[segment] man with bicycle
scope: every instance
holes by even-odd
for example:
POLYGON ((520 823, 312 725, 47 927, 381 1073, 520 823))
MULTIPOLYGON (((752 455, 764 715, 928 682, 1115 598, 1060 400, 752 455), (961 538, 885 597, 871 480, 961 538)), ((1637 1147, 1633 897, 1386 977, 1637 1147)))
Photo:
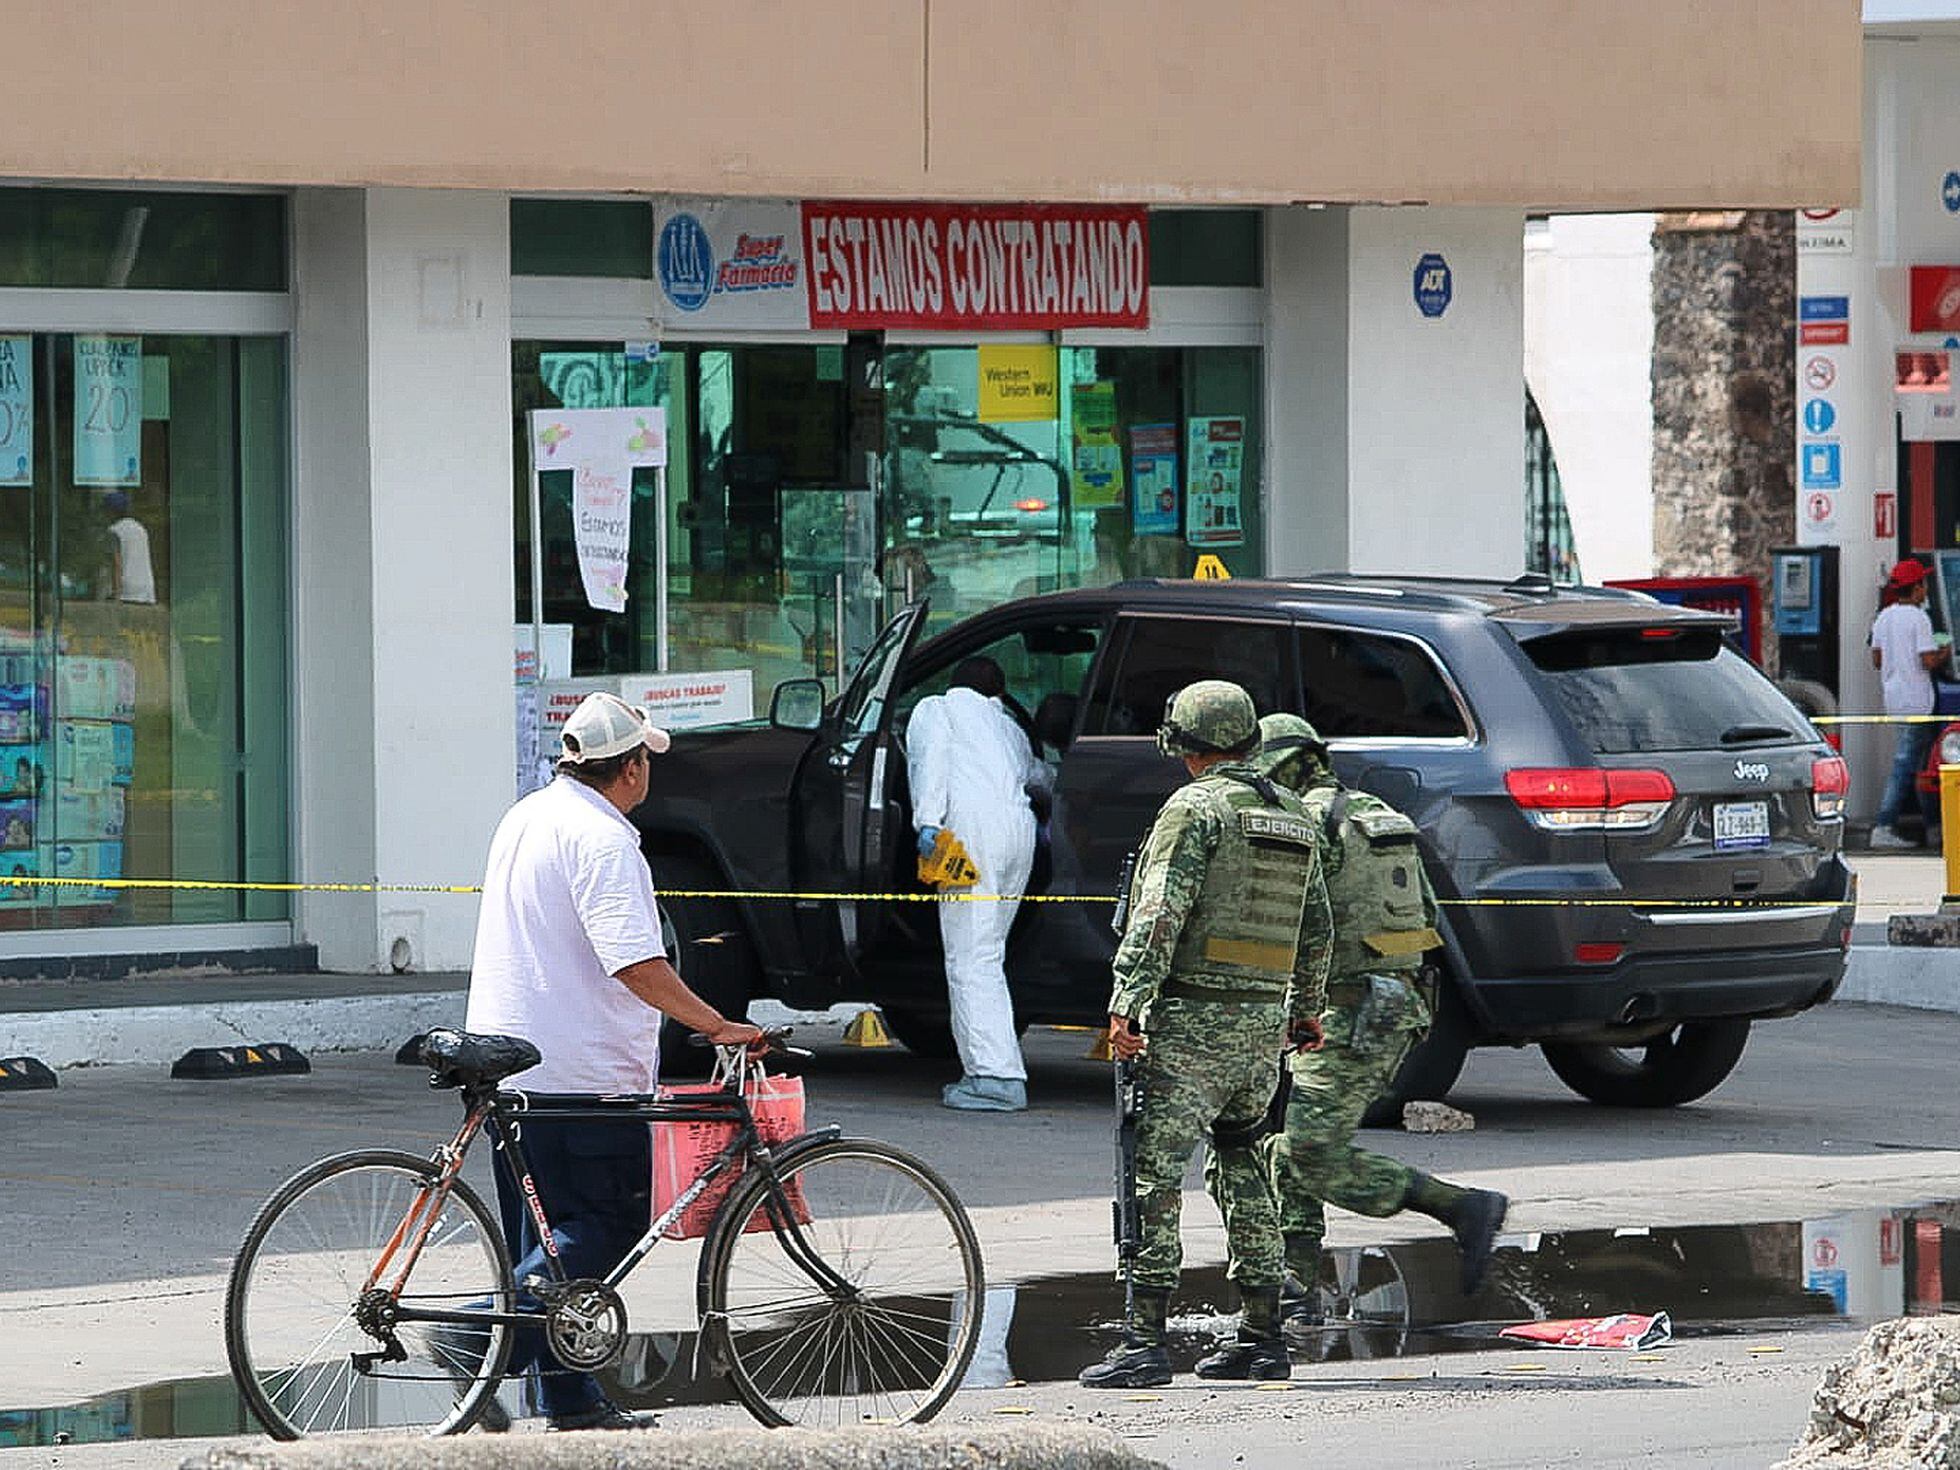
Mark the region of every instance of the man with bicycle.
MULTIPOLYGON (((652 755, 667 750, 671 738, 639 709, 599 692, 581 702, 563 728, 557 780, 513 805, 492 839, 476 937, 465 1026, 472 1032, 523 1036, 538 1046, 543 1060, 511 1083, 532 1092, 645 1093, 655 1089, 663 1015, 723 1046, 755 1043, 760 1028, 724 1017, 688 987, 667 959, 651 876, 629 815, 649 794, 652 755)), ((523 1147, 552 1224, 556 1253, 569 1277, 604 1277, 642 1236, 650 1224, 651 1170, 649 1131, 643 1121, 538 1119, 524 1122, 523 1147)), ((520 1333, 509 1372, 539 1371, 529 1379, 529 1403, 556 1430, 641 1427, 643 1421, 610 1403, 595 1377, 556 1368, 537 1330, 520 1333)), ((495 1159, 500 1210, 518 1284, 544 1272, 545 1249, 502 1152, 495 1159)), ((485 1415, 484 1428, 508 1428, 501 1416, 485 1415)))

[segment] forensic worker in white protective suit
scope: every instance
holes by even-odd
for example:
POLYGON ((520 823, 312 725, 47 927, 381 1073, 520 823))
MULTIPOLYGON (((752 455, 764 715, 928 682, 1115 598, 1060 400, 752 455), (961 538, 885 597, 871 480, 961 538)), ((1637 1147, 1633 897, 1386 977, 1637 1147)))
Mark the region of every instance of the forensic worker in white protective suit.
POLYGON ((1036 758, 1028 737, 1002 702, 1007 688, 1002 670, 991 658, 973 657, 957 666, 947 693, 921 700, 908 725, 908 769, 920 854, 929 853, 942 826, 957 836, 980 875, 968 894, 1010 896, 1001 900, 950 898, 938 905, 953 1028, 964 1075, 942 1091, 943 1104, 961 1110, 1014 1111, 1026 1108, 1025 1072, 1005 970, 1005 945, 1032 868, 1037 827, 1028 789, 1047 789, 1049 769, 1036 758))

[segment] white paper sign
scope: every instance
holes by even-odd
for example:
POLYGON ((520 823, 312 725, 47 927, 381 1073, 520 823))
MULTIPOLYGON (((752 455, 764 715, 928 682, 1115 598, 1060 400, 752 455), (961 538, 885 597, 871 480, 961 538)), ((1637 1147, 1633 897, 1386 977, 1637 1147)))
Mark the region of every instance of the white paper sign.
POLYGON ((582 585, 590 607, 617 613, 625 609, 627 568, 631 539, 633 468, 665 466, 667 457, 664 411, 656 406, 573 410, 534 410, 529 416, 533 475, 561 469, 572 473, 574 532, 582 585))
POLYGON ((655 724, 669 730, 684 730, 744 722, 754 718, 753 674, 749 669, 693 673, 632 675, 621 679, 620 696, 629 704, 644 707, 655 724))
POLYGON ((657 407, 535 410, 530 413, 534 469, 539 472, 576 468, 581 463, 624 464, 630 467, 658 467, 668 463, 664 409, 657 407))
POLYGON ((142 339, 138 336, 78 335, 73 340, 74 378, 74 484, 95 487, 133 487, 141 484, 141 427, 143 419, 142 339))
POLYGON ((659 287, 658 308, 663 325, 738 330, 807 330, 810 324, 800 207, 788 201, 680 199, 664 203, 656 212, 655 275, 659 287))
POLYGON ((27 336, 0 336, 0 487, 30 486, 33 476, 33 403, 32 338, 27 336))
POLYGON ((609 463, 582 462, 573 469, 573 512, 577 557, 582 584, 588 604, 599 611, 624 612, 627 599, 626 581, 631 535, 632 467, 622 460, 609 463))

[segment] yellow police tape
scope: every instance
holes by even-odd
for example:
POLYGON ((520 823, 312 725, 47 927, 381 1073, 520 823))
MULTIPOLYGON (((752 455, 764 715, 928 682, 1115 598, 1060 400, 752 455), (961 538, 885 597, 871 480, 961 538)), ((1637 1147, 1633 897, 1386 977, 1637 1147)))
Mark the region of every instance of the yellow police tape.
MULTIPOLYGON (((67 878, 20 875, 0 878, 0 887, 75 887, 110 890, 176 890, 298 893, 401 893, 475 895, 483 891, 480 885, 293 882, 151 879, 67 878)), ((1008 894, 963 892, 889 892, 869 891, 661 889, 662 897, 760 901, 907 902, 931 904, 957 902, 1114 905, 1114 895, 1080 894, 1008 894)), ((1613 908, 1634 907, 1660 910, 1813 908, 1832 902, 1826 899, 1481 897, 1436 899, 1440 907, 1486 908, 1495 907, 1613 908)), ((1877 900, 1857 902, 1858 909, 1883 907, 1877 900)))

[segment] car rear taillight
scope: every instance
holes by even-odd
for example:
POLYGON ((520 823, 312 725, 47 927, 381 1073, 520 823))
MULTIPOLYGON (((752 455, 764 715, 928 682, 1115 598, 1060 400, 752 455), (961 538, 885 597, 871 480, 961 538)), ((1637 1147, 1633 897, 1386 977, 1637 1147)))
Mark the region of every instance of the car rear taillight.
POLYGON ((1618 961, 1625 951, 1624 944, 1609 942, 1581 942, 1575 946, 1575 958, 1579 964, 1594 965, 1609 965, 1618 961))
POLYGON ((1535 827, 1551 831, 1627 831, 1650 827, 1665 814, 1675 795, 1674 783, 1664 771, 1587 768, 1526 768, 1506 772, 1506 790, 1535 827))
POLYGON ((1811 777, 1813 814, 1819 820, 1837 820, 1843 817, 1849 781, 1847 763, 1840 757, 1819 757, 1813 761, 1811 777))

